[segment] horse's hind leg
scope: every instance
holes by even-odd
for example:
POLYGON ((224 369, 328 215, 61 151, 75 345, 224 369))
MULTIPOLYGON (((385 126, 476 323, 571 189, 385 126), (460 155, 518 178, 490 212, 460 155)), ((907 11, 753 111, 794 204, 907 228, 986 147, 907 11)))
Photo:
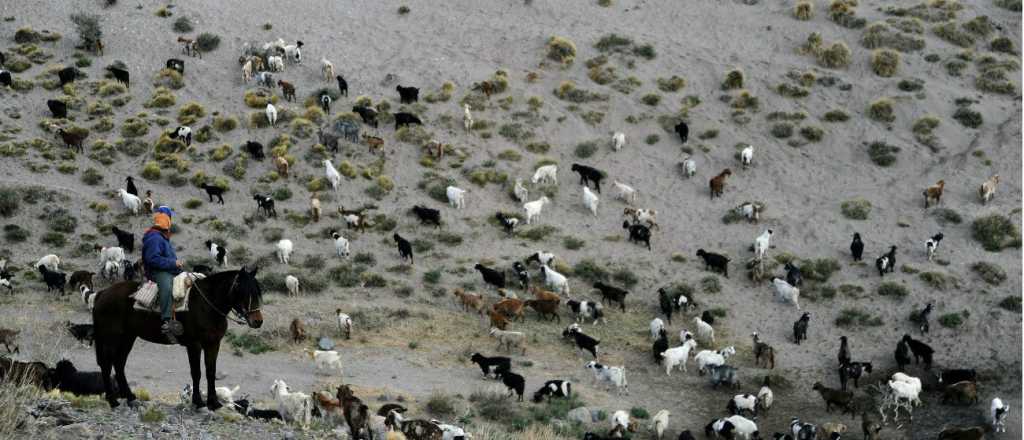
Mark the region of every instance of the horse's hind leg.
POLYGON ((111 378, 111 369, 113 365, 113 348, 108 347, 108 342, 104 341, 98 341, 95 345, 96 358, 101 370, 101 374, 105 393, 105 398, 113 409, 120 405, 119 404, 116 396, 114 395, 111 378))
MULTIPOLYGON (((199 345, 189 345, 186 347, 189 360, 191 377, 193 384, 192 391, 193 389, 192 402, 195 408, 200 408, 206 405, 202 397, 200 385, 202 369, 201 371, 200 357, 201 353, 199 345)), ((215 399, 216 395, 215 393, 209 396, 215 399)))
POLYGON ((130 353, 134 343, 134 337, 128 340, 124 340, 117 356, 114 360, 114 366, 120 397, 125 398, 129 406, 136 400, 136 396, 130 390, 125 373, 125 367, 130 353))

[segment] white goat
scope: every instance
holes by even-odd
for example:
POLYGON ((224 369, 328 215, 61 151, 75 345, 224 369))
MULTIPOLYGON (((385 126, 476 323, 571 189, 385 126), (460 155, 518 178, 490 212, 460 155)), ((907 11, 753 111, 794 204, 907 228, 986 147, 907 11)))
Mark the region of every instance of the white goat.
POLYGON ((330 183, 333 189, 337 190, 341 180, 341 176, 337 170, 334 168, 330 159, 323 160, 323 164, 325 168, 325 177, 330 183))
POLYGON ((757 425, 751 420, 739 415, 734 415, 725 419, 723 419, 731 423, 734 427, 734 433, 737 434, 745 439, 751 439, 758 430, 757 425))
POLYGON ((240 388, 237 384, 234 388, 222 387, 216 387, 215 390, 216 397, 220 403, 229 406, 234 406, 235 396, 240 388))
POLYGON ((628 383, 626 379, 626 372, 624 366, 607 366, 600 364, 595 361, 590 361, 584 366, 593 372, 595 381, 599 381, 608 384, 609 388, 613 387, 616 388, 618 394, 624 393, 628 395, 628 383))
POLYGON ((689 340, 693 340, 696 345, 698 343, 691 332, 684 328, 684 329, 680 330, 679 334, 679 338, 681 343, 684 343, 689 340))
POLYGON ((770 247, 770 242, 773 232, 771 229, 768 229, 755 239, 754 247, 755 255, 756 259, 760 260, 764 258, 767 252, 770 247))
POLYGON ((284 70, 284 62, 282 57, 278 56, 269 56, 268 59, 268 66, 271 71, 279 72, 284 70))
POLYGON ((996 432, 1006 432, 1005 422, 1009 412, 1009 406, 1005 405, 999 397, 996 397, 992 399, 990 407, 990 414, 992 419, 993 431, 996 432))
POLYGON ((615 132, 612 138, 612 147, 614 151, 620 151, 625 143, 625 134, 621 132, 615 132))
POLYGON ((268 123, 272 126, 275 126, 277 119, 278 114, 276 107, 272 103, 268 103, 265 111, 268 123))
POLYGON ((996 174, 987 179, 980 187, 979 190, 979 195, 981 199, 983 204, 985 204, 993 198, 998 184, 1000 179, 1000 175, 996 174))
POLYGON ((529 258, 533 258, 535 256, 538 263, 542 265, 550 265, 553 261, 556 256, 552 253, 544 251, 537 251, 534 255, 529 258))
POLYGON ((498 340, 498 345, 497 349, 505 348, 505 351, 510 352, 513 347, 517 347, 522 349, 522 355, 525 355, 526 351, 525 342, 525 334, 521 332, 500 330, 496 328, 491 328, 489 334, 492 337, 498 340))
POLYGON ((342 363, 338 352, 333 350, 329 351, 313 350, 312 351, 307 349, 306 352, 314 362, 317 371, 321 371, 329 369, 336 369, 339 376, 343 375, 342 363))
POLYGON ((132 214, 138 214, 142 207, 142 203, 139 197, 128 192, 124 189, 120 189, 119 192, 122 202, 125 208, 132 214))
POLYGON ((464 104, 464 117, 463 121, 465 130, 468 131, 472 130, 474 123, 470 110, 469 104, 464 104))
POLYGON ((286 239, 282 239, 277 243, 276 248, 276 253, 280 263, 285 265, 289 264, 289 259, 291 254, 293 250, 293 244, 291 240, 286 239))
POLYGON ((342 312, 341 309, 337 309, 336 312, 337 320, 339 328, 339 332, 344 332, 346 339, 350 339, 353 328, 353 322, 352 318, 348 315, 342 312))
POLYGON ((288 291, 289 295, 296 296, 299 294, 300 287, 298 278, 292 275, 287 275, 285 278, 285 284, 288 291))
POLYGON ((297 41, 296 44, 290 45, 284 45, 283 48, 287 59, 297 64, 301 64, 302 59, 301 54, 301 48, 304 44, 300 41, 297 41))
POLYGON ((730 356, 735 354, 735 347, 730 346, 718 351, 703 350, 698 353, 695 357, 699 370, 702 373, 706 372, 708 367, 713 366, 719 366, 723 365, 726 359, 730 356))
POLYGON ((920 401, 919 395, 920 389, 915 386, 914 384, 897 380, 890 380, 888 383, 889 387, 893 393, 894 397, 898 400, 902 399, 913 404, 920 401))
POLYGON ((628 430, 629 432, 635 431, 636 422, 632 420, 628 412, 624 410, 616 410, 610 419, 612 430, 619 428, 624 432, 628 430))
POLYGON ((757 223, 759 220, 759 215, 763 209, 763 205, 759 203, 749 202, 745 202, 735 209, 736 211, 750 222, 757 223))
POLYGON ((709 346, 713 345, 715 342, 714 328, 712 326, 705 322, 698 316, 693 319, 693 322, 696 327, 696 336, 700 343, 709 346))
POLYGON ((697 345, 697 341, 690 339, 684 342, 681 346, 671 348, 661 353, 663 358, 662 362, 665 368, 666 375, 670 375, 671 372, 676 366, 681 365, 682 371, 686 372, 687 368, 686 364, 688 360, 689 354, 697 345))
POLYGON ((516 198, 520 202, 525 202, 528 198, 528 190, 524 187, 522 183, 522 179, 518 178, 515 181, 513 192, 516 198))
POLYGON ((652 340, 658 338, 659 334, 665 327, 664 323, 661 319, 656 317, 650 322, 649 327, 650 332, 652 340))
POLYGON ((911 401, 916 405, 920 405, 922 401, 917 397, 922 390, 922 383, 919 378, 913 377, 901 372, 896 372, 891 377, 892 381, 904 383, 909 385, 908 390, 916 396, 911 401))
POLYGON ((282 380, 275 380, 271 388, 271 392, 278 406, 278 411, 285 420, 299 423, 303 428, 307 428, 311 422, 313 402, 309 395, 299 392, 290 392, 287 384, 282 380))
POLYGON ((636 201, 638 195, 638 191, 634 188, 626 184, 622 183, 618 181, 614 181, 613 184, 616 188, 618 190, 617 197, 625 201, 630 204, 636 201))
POLYGON ((547 204, 551 202, 546 196, 542 196, 542 197, 536 200, 529 202, 524 203, 523 207, 526 212, 527 225, 531 224, 534 219, 539 217, 541 213, 543 208, 547 204))
POLYGON ((757 397, 758 406, 764 411, 770 410, 774 400, 774 393, 767 384, 762 386, 758 392, 757 397))
POLYGON ((661 410, 652 418, 651 429, 655 431, 657 440, 661 440, 662 439, 667 428, 669 423, 670 412, 666 409, 661 410))
POLYGON ((791 285, 781 278, 773 278, 772 281, 776 294, 776 298, 782 301, 794 304, 798 310, 800 310, 799 301, 800 290, 798 288, 791 285))
POLYGON ((599 201, 598 196, 591 191, 588 186, 582 186, 583 192, 582 197, 583 203, 592 213, 596 218, 598 207, 599 201))
POLYGON ((740 394, 734 396, 728 405, 728 409, 735 414, 742 414, 742 411, 746 411, 750 414, 756 414, 756 409, 757 399, 754 395, 748 394, 740 394))
POLYGON ((532 183, 536 183, 541 182, 546 183, 557 184, 557 165, 545 165, 537 168, 532 178, 532 183))
POLYGON ((697 168, 696 162, 692 158, 688 157, 681 163, 685 178, 689 178, 695 175, 697 168))
POLYGON ((454 186, 448 186, 446 189, 446 194, 449 204, 453 207, 457 209, 463 209, 465 206, 465 193, 468 191, 454 186))
POLYGON ((569 288, 567 278, 562 274, 555 271, 546 265, 542 265, 542 272, 544 276, 545 284, 559 293, 565 295, 569 295, 569 288))
POLYGON ((49 270, 53 272, 59 272, 60 259, 57 255, 49 254, 44 256, 38 260, 34 267, 38 268, 38 266, 45 266, 49 270))
POLYGON ((347 257, 350 253, 350 248, 349 241, 338 232, 334 232, 332 235, 335 241, 335 245, 336 253, 339 257, 347 257))
POLYGON ((753 146, 749 145, 741 151, 741 160, 743 169, 747 169, 751 165, 754 152, 753 146))
POLYGON ((321 73, 323 77, 326 82, 330 82, 334 80, 335 76, 334 65, 327 59, 322 57, 321 62, 321 73))

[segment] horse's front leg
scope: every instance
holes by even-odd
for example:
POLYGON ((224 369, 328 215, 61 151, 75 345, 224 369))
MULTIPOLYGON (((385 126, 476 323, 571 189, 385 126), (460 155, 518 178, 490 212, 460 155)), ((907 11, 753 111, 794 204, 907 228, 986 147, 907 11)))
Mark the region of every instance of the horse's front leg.
POLYGON ((219 341, 207 344, 203 347, 204 359, 206 370, 208 397, 207 409, 215 411, 222 406, 217 397, 215 389, 216 367, 219 350, 219 341))
POLYGON ((206 405, 201 394, 201 367, 200 360, 201 350, 198 344, 191 344, 186 347, 189 360, 191 377, 193 382, 192 391, 193 389, 192 398, 193 405, 197 408, 200 408, 206 405))

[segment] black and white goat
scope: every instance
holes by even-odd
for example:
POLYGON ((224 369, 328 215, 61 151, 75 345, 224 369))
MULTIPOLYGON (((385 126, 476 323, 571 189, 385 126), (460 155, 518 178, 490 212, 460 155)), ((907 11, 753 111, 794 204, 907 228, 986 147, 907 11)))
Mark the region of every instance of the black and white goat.
POLYGON ((263 213, 264 216, 269 217, 276 217, 277 215, 275 207, 275 202, 273 198, 268 195, 256 194, 252 197, 257 203, 257 207, 258 211, 263 213))
POLYGON ((504 229, 508 235, 512 235, 515 233, 515 229, 519 223, 519 219, 513 216, 509 216, 499 212, 494 216, 501 224, 504 229))
POLYGON ((552 397, 563 398, 567 398, 571 396, 571 382, 566 380, 549 380, 539 389, 533 394, 533 401, 536 403, 541 403, 546 397, 549 401, 552 397))
POLYGON ((488 357, 484 356, 479 353, 475 353, 470 357, 470 361, 477 364, 485 377, 492 375, 496 378, 501 374, 511 370, 511 360, 507 357, 488 357))
POLYGON ((521 262, 517 261, 513 263, 513 269, 523 289, 529 288, 530 276, 525 265, 521 262))
POLYGON ((928 261, 933 261, 933 259, 939 244, 944 237, 942 233, 938 233, 927 240, 925 243, 928 261))
POLYGON ((210 240, 206 240, 205 244, 210 253, 211 257, 217 262, 219 266, 227 266, 227 259, 226 248, 224 245, 215 243, 210 240))
POLYGON ((595 326, 600 319, 606 321, 603 310, 603 306, 599 303, 587 300, 580 301, 574 300, 568 300, 566 304, 575 316, 577 322, 579 322, 592 319, 595 326))
POLYGON ((591 337, 583 333, 578 324, 572 324, 563 331, 563 337, 572 339, 577 349, 591 353, 595 360, 598 358, 598 347, 600 343, 600 340, 591 337))
POLYGON ((181 139, 185 143, 186 147, 190 147, 192 140, 192 129, 187 126, 180 126, 170 133, 169 138, 174 139, 181 139))
POLYGON ((912 321, 918 324, 920 330, 923 334, 927 334, 930 329, 930 315, 934 308, 933 304, 929 301, 923 309, 914 313, 911 317, 912 321))
POLYGON ((896 258, 895 256, 897 248, 896 246, 892 246, 889 252, 876 259, 876 267, 878 270, 881 277, 887 272, 891 273, 895 271, 896 262, 896 258))

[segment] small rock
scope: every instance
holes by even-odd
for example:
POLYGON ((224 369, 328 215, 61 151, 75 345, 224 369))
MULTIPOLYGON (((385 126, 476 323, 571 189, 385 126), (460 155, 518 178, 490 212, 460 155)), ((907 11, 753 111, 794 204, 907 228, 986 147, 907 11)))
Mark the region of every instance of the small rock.
POLYGON ((566 418, 571 421, 574 421, 582 423, 593 423, 594 418, 590 409, 586 407, 578 407, 573 409, 568 412, 566 418))
POLYGON ((62 426, 57 429, 61 438, 92 438, 94 435, 89 423, 81 422, 62 426))
POLYGON ((318 342, 318 347, 322 350, 332 350, 335 346, 334 341, 327 337, 321 337, 318 342))

